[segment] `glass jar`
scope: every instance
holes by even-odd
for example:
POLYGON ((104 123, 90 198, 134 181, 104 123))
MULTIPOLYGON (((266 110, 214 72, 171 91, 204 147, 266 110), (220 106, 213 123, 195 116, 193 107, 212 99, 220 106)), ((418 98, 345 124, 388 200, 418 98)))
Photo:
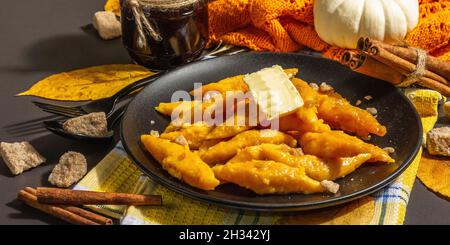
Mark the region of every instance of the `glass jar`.
POLYGON ((155 70, 161 70, 171 68, 192 61, 200 55, 206 44, 208 31, 208 15, 207 4, 208 0, 121 0, 121 18, 123 37, 122 35, 123 44, 134 61, 139 64, 155 70))

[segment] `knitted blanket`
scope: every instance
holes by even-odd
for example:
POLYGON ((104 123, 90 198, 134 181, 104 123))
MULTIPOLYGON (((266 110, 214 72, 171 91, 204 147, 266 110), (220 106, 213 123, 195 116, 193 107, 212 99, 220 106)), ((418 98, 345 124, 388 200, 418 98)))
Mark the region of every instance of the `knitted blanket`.
MULTIPOLYGON (((321 40, 315 31, 314 27, 313 6, 314 0, 216 0, 209 4, 209 37, 211 42, 222 41, 226 43, 242 46, 246 46, 257 51, 293 52, 306 47, 322 53, 326 58, 339 59, 344 50, 331 46, 321 40)), ((418 26, 407 35, 406 40, 410 45, 426 50, 431 54, 445 60, 450 60, 450 0, 419 0, 420 8, 420 18, 418 26)))

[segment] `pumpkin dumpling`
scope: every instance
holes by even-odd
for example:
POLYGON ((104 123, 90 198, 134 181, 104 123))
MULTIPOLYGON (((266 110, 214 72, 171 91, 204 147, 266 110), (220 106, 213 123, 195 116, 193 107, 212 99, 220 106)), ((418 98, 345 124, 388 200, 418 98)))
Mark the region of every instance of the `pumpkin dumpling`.
MULTIPOLYGON (((183 139, 185 140, 187 145, 189 145, 189 149, 193 150, 197 150, 201 146, 203 142, 214 127, 206 124, 202 122, 198 122, 193 124, 187 124, 183 125, 177 130, 173 130, 169 128, 168 132, 164 132, 159 136, 163 139, 167 139, 173 142, 178 142, 183 139)), ((171 125, 168 126, 172 127, 171 125)))
POLYGON ((314 180, 306 175, 304 168, 298 167, 291 167, 285 164, 273 161, 252 160, 247 162, 230 162, 224 165, 216 165, 213 169, 214 173, 220 180, 233 183, 245 188, 249 189, 259 194, 276 194, 299 193, 305 193, 305 194, 322 192, 326 190, 319 181, 314 180))
POLYGON ((265 143, 280 144, 285 144, 295 148, 297 141, 291 136, 275 130, 266 129, 264 130, 251 130, 243 132, 235 136, 231 139, 227 141, 223 141, 211 147, 201 154, 202 160, 212 166, 225 163, 237 154, 239 150, 243 149, 246 147, 265 143))
POLYGON ((381 125, 375 117, 367 111, 352 105, 345 99, 327 95, 320 95, 318 102, 318 111, 317 116, 333 128, 356 134, 357 136, 366 138, 371 133, 379 136, 383 136, 388 132, 385 126, 381 125))
POLYGON ((334 91, 329 93, 321 93, 312 89, 309 84, 299 78, 293 78, 292 82, 304 99, 305 105, 297 110, 297 112, 280 119, 280 131, 287 131, 312 132, 324 132, 330 130, 330 126, 335 129, 340 129, 357 135, 361 137, 366 137, 371 133, 383 137, 386 133, 386 128, 382 125, 367 111, 352 105, 338 93, 334 91))
POLYGON ((205 190, 212 190, 221 183, 216 179, 212 170, 206 163, 202 161, 198 155, 190 151, 188 147, 175 143, 173 143, 166 139, 162 139, 151 135, 141 135, 141 141, 144 146, 151 154, 162 166, 166 170, 174 177, 192 186, 205 190))
POLYGON ((274 161, 282 163, 292 167, 297 167, 304 168, 307 175, 312 178, 319 181, 328 180, 334 180, 345 176, 351 173, 365 162, 371 158, 371 154, 365 153, 352 157, 340 158, 322 159, 312 155, 305 155, 301 154, 300 148, 293 148, 283 144, 278 145, 270 144, 264 144, 260 145, 248 147, 242 150, 226 164, 237 162, 247 162, 253 160, 257 160, 274 161))
POLYGON ((249 121, 250 121, 247 115, 243 116, 235 113, 233 116, 225 120, 222 124, 218 125, 207 135, 206 139, 210 140, 217 139, 222 139, 229 138, 233 137, 238 134, 251 129, 253 127, 251 126, 249 121))
POLYGON ((379 162, 392 163, 396 161, 389 156, 387 152, 377 146, 367 143, 356 137, 347 134, 342 131, 329 131, 320 133, 308 132, 299 137, 299 143, 305 154, 310 154, 322 158, 329 158, 352 157, 360 154, 367 153, 371 154, 371 158, 366 162, 379 162))

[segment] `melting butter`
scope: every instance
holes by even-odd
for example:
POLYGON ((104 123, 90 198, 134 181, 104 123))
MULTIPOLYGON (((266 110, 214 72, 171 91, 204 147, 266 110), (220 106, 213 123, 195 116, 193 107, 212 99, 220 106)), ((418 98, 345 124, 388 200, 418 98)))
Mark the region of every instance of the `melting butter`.
POLYGON ((288 75, 284 71, 282 67, 278 65, 275 65, 271 67, 265 68, 261 70, 244 76, 244 81, 248 86, 251 93, 261 112, 263 112, 268 120, 270 120, 289 114, 303 106, 304 103, 302 98, 295 87, 290 80, 288 75))

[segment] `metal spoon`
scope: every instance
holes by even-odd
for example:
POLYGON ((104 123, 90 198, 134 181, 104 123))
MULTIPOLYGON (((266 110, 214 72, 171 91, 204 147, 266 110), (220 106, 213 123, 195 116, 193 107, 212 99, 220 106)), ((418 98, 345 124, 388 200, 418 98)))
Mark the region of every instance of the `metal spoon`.
POLYGON ((115 124, 117 123, 124 113, 124 108, 120 108, 113 113, 109 116, 107 118, 108 131, 105 135, 101 136, 91 136, 79 134, 68 132, 63 129, 63 124, 67 119, 61 120, 42 121, 44 127, 55 134, 67 138, 79 140, 107 140, 111 139, 114 135, 114 131, 113 129, 115 124))

